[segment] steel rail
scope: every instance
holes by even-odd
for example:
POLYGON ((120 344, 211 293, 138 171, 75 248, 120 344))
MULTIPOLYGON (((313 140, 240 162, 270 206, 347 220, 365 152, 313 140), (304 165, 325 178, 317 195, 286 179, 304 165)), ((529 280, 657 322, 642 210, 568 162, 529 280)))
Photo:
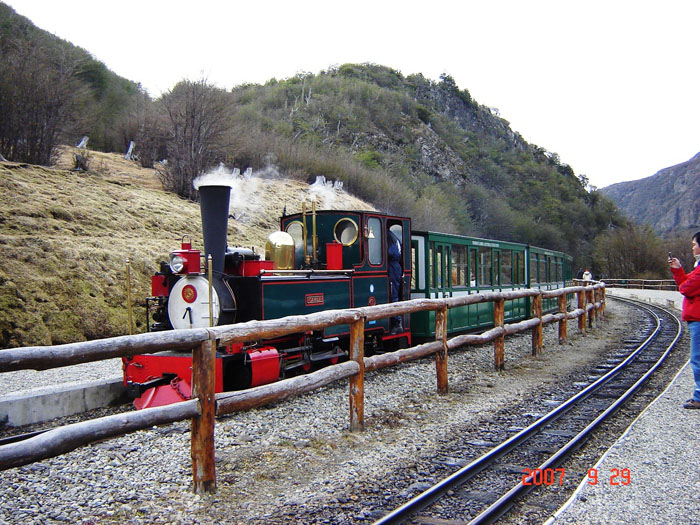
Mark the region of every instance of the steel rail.
POLYGON ((375 522, 374 525, 382 525, 398 523, 432 504, 446 493, 464 483, 516 448, 543 429, 548 424, 555 421, 582 401, 601 388, 634 361, 638 356, 656 337, 662 328, 659 318, 652 313, 658 322, 653 331, 632 353, 614 368, 594 382, 544 416, 510 438, 462 468, 375 522))
POLYGON ((8 437, 0 438, 0 446, 25 440, 47 432, 53 429, 43 429, 45 430, 40 430, 22 434, 13 435, 8 437))
MULTIPOLYGON (((682 335, 682 324, 675 315, 658 306, 676 320, 678 328, 673 340, 655 364, 626 391, 594 420, 554 454, 537 468, 543 469, 556 467, 560 464, 583 443, 596 428, 618 410, 650 377, 665 360, 682 335)), ((529 481, 532 482, 533 475, 530 475, 512 488, 495 502, 469 522, 469 525, 475 525, 485 523, 491 523, 507 513, 514 503, 516 498, 532 490, 536 486, 525 484, 529 481)), ((642 304, 627 300, 620 299, 624 302, 635 304, 651 313, 661 323, 656 313, 642 304)))

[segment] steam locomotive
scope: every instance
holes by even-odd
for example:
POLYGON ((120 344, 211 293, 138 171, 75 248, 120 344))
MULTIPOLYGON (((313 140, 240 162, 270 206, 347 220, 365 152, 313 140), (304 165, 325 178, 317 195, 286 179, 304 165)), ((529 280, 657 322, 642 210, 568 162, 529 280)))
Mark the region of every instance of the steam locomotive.
MULTIPOLYGON (((410 219, 369 211, 316 210, 313 202, 310 210, 281 217, 280 230, 268 236, 264 257, 247 248, 231 247, 227 244, 230 185, 200 182, 199 189, 205 254, 211 254, 211 269, 187 236, 151 280, 152 295, 146 299, 149 331, 206 327, 377 304, 419 297, 445 297, 487 290, 507 290, 533 286, 551 288, 563 286, 571 279, 571 256, 522 244, 427 232, 412 232, 410 219)), ((216 392, 255 387, 348 358, 349 325, 338 325, 314 332, 217 348, 216 361, 216 392)), ((123 358, 124 382, 138 409, 186 400, 191 396, 191 353, 168 351, 123 358)), ((434 338, 434 311, 368 322, 365 327, 365 355, 411 346, 412 341, 434 338)), ((465 306, 450 310, 448 332, 458 333, 489 325, 493 319, 492 303, 465 306)), ((528 298, 506 302, 506 319, 524 319, 529 311, 528 298)))

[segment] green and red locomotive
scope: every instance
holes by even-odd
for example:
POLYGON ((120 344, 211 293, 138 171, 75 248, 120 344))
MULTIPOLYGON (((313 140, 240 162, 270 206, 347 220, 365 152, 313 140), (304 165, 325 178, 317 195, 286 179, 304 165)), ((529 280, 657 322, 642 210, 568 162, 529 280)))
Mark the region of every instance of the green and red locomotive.
MULTIPOLYGON (((282 217, 281 230, 269 236, 263 258, 250 249, 228 247, 226 235, 229 212, 230 187, 223 185, 208 186, 199 184, 205 254, 211 254, 212 283, 211 300, 206 265, 202 264, 202 252, 193 248, 189 238, 184 238, 180 249, 171 253, 169 263, 161 263, 161 271, 152 277, 152 296, 147 299, 149 330, 198 328, 340 309, 386 303, 391 299, 386 238, 397 239, 402 246, 410 245, 410 219, 373 212, 337 211, 311 211, 282 217)), ((270 341, 257 341, 250 345, 227 346, 217 349, 216 391, 226 391, 256 386, 346 358, 350 326, 340 324, 316 333, 306 333, 270 341)), ((124 360, 125 383, 138 408, 156 406, 186 399, 191 393, 191 354, 173 351, 139 355, 124 360)), ((365 344, 367 353, 391 350, 410 344, 410 319, 400 319, 367 322, 365 344)), ((401 260, 402 272, 397 298, 407 298, 411 277, 411 253, 404 253, 401 260)))
MULTIPOLYGON (((152 279, 152 297, 147 298, 149 331, 198 328, 371 305, 407 299, 445 297, 488 290, 506 290, 531 287, 562 288, 571 277, 571 256, 522 244, 431 232, 411 232, 411 219, 369 211, 307 210, 280 218, 280 230, 268 236, 264 257, 246 248, 229 247, 227 243, 230 185, 199 183, 204 244, 204 252, 193 248, 188 236, 152 279), (203 254, 211 255, 211 280, 204 260, 203 254)), ((349 325, 338 325, 316 332, 217 348, 216 363, 216 392, 227 391, 257 386, 348 358, 349 325)), ((183 400, 191 395, 191 352, 169 351, 124 358, 124 380, 137 408, 162 405, 183 400)), ((365 355, 408 347, 415 340, 434 339, 434 311, 368 322, 365 326, 365 355)), ((448 332, 454 334, 480 328, 493 322, 491 303, 466 306, 450 313, 448 332)), ((527 298, 506 304, 508 320, 524 319, 531 309, 527 298)))

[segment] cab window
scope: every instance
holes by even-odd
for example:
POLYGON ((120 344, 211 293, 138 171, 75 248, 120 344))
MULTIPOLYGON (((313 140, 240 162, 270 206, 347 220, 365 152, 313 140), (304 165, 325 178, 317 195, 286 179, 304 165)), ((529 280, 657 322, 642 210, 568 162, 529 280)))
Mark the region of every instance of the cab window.
POLYGON ((378 218, 369 218, 367 222, 369 239, 368 237, 369 261, 371 265, 381 265, 383 261, 383 253, 382 249, 383 243, 383 234, 381 226, 381 220, 378 218))

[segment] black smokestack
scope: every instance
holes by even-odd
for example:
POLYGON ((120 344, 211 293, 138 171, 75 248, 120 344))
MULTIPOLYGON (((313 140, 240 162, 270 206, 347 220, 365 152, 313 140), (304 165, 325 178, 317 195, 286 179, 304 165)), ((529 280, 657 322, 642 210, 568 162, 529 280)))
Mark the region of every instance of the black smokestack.
POLYGON ((213 274, 223 274, 225 253, 227 244, 227 228, 231 187, 227 185, 206 185, 199 183, 201 213, 205 255, 211 254, 213 274))

